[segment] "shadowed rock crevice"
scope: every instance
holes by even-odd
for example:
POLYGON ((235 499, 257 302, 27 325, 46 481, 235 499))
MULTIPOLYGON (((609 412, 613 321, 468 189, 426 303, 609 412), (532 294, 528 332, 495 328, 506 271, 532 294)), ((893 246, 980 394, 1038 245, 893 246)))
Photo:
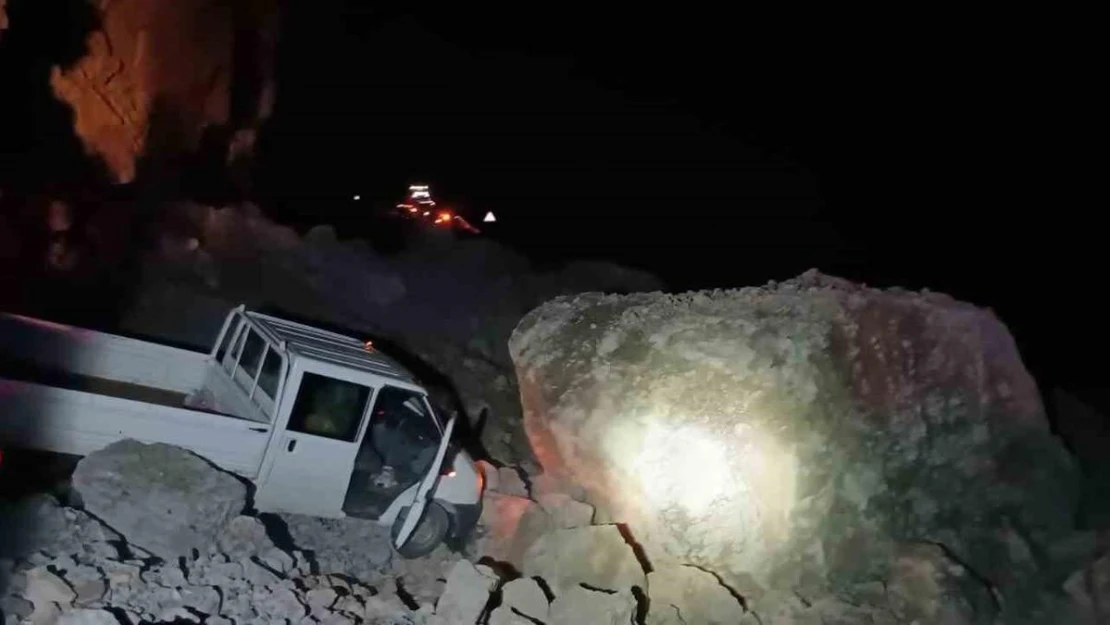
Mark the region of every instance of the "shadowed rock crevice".
POLYGON ((645 574, 651 573, 653 569, 649 561, 642 545, 636 540, 627 524, 623 523, 616 523, 615 525, 619 531, 625 543, 631 548, 642 568, 645 574))

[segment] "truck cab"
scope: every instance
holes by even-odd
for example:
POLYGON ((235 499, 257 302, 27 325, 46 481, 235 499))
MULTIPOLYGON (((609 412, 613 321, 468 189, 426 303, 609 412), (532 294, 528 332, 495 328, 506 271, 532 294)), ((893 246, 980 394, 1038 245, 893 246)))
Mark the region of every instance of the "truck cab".
MULTIPOLYGON (((279 511, 330 517, 352 516, 396 525, 431 504, 441 510, 423 511, 423 522, 441 525, 446 513, 447 527, 420 528, 443 539, 460 538, 477 522, 481 495, 481 474, 467 454, 450 443, 452 424, 439 416, 414 376, 370 344, 354 338, 239 308, 228 316, 213 351, 211 375, 221 379, 204 387, 226 391, 187 398, 187 404, 248 414, 271 425, 270 439, 260 466, 255 505, 261 511, 279 511)), ((411 544, 409 548, 398 547, 403 554, 424 551, 426 546, 411 544)))

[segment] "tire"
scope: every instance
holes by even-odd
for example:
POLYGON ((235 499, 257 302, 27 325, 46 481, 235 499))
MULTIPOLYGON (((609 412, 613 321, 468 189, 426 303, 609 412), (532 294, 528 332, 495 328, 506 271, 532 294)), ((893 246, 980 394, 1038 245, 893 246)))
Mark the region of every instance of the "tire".
MULTIPOLYGON (((449 513, 437 502, 433 501, 428 503, 424 514, 407 542, 397 551, 403 558, 410 559, 421 557, 431 553, 447 536, 451 527, 451 519, 449 513)), ((392 527, 391 536, 394 542, 399 534, 402 526, 411 508, 406 508, 399 514, 392 527)))

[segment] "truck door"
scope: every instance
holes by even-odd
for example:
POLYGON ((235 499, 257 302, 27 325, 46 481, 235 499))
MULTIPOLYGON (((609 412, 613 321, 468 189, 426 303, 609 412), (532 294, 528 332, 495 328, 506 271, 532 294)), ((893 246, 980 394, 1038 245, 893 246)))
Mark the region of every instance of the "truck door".
POLYGON ((276 422, 286 426, 275 432, 266 460, 270 468, 263 467, 263 476, 256 499, 259 509, 328 517, 343 516, 342 507, 361 438, 364 434, 374 388, 345 378, 340 370, 326 373, 303 370, 298 365, 289 376, 287 397, 294 397, 293 401, 284 401, 276 422))
POLYGON ((431 497, 432 491, 438 481, 447 450, 450 444, 456 418, 452 416, 445 428, 443 437, 432 465, 428 470, 415 495, 414 501, 407 515, 395 540, 395 548, 400 549, 412 535, 423 515, 431 497))

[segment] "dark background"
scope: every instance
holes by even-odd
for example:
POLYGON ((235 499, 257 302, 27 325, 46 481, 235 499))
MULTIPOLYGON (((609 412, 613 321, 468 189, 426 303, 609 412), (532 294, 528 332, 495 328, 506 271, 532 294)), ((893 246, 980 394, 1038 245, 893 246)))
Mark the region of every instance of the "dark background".
POLYGON ((1096 169, 1075 150, 1074 115, 1093 87, 1069 74, 1084 45, 1081 35, 1062 43, 1073 23, 1057 28, 1047 16, 983 15, 926 10, 820 14, 799 10, 784 14, 696 6, 634 11, 570 8, 441 8, 403 12, 329 0, 289 4, 279 57, 277 109, 260 145, 259 190, 274 217, 306 227, 325 221, 352 235, 373 227, 366 216, 399 200, 406 183, 422 180, 475 221, 492 209, 502 221, 486 233, 543 260, 585 255, 614 260, 653 271, 676 289, 746 286, 790 277, 812 267, 879 286, 929 287, 995 309, 1012 330, 1043 385, 1062 383, 1094 400, 1104 389, 1102 353, 1108 345, 1099 298, 1102 258, 1097 212, 1080 188, 1096 169))
MULTIPOLYGON (((343 236, 367 236, 383 229, 378 214, 402 198, 406 184, 420 181, 475 222, 489 209, 501 219, 484 233, 545 262, 589 256, 651 270, 676 290, 754 285, 792 277, 811 267, 878 286, 928 287, 994 309, 1015 333, 1025 358, 1045 388, 1059 383, 1106 407, 1103 355, 1110 346, 1102 307, 1104 253, 1101 137, 1086 113, 1098 106, 1099 72, 1087 69, 1099 39, 1086 33, 1087 16, 958 11, 922 8, 811 11, 685 5, 629 10, 587 6, 458 7, 426 5, 405 11, 354 0, 283 1, 276 110, 258 142, 253 198, 271 218, 306 229, 321 222, 335 224, 343 236)), ((0 44, 0 187, 64 192, 102 175, 72 134, 70 113, 49 92, 49 68, 80 57, 92 14, 84 0, 8 2, 14 22, 40 26, 9 30, 0 44)))

